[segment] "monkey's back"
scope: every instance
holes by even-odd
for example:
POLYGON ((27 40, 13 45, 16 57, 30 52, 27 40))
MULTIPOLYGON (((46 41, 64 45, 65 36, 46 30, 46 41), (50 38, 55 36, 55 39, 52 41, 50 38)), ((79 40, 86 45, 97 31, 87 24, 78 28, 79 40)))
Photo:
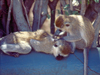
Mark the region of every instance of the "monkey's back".
POLYGON ((30 38, 31 39, 42 40, 43 38, 44 37, 49 35, 43 30, 39 30, 34 32, 29 31, 25 31, 15 32, 8 35, 4 37, 3 38, 1 42, 5 43, 3 42, 7 43, 12 44, 20 43, 22 41, 29 43, 30 38))
MULTIPOLYGON (((73 26, 77 25, 78 25, 78 27, 80 30, 81 37, 83 38, 83 39, 77 42, 76 41, 76 46, 80 48, 86 47, 90 47, 94 39, 94 29, 90 21, 90 20, 83 16, 79 15, 71 15, 68 17, 71 17, 73 19, 71 23, 72 23, 73 26)), ((77 26, 76 26, 76 27, 77 27, 77 26)))

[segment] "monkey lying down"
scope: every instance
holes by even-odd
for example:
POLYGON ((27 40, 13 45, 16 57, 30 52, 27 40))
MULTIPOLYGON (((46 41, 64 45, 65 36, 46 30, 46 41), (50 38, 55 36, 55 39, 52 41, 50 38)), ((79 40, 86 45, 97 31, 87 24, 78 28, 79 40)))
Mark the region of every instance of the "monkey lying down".
POLYGON ((71 48, 71 47, 68 42, 67 42, 63 40, 54 40, 54 38, 46 32, 45 31, 40 29, 41 30, 38 30, 34 32, 23 31, 17 32, 12 33, 2 38, 0 38, 0 49, 6 54, 11 56, 18 57, 20 53, 21 54, 29 54, 27 53, 31 52, 32 48, 34 48, 34 50, 38 52, 42 52, 52 54, 59 60, 64 57, 68 56, 70 52, 71 48))
POLYGON ((59 36, 64 35, 62 34, 66 32, 67 34, 67 36, 63 36, 63 39, 67 41, 68 42, 72 43, 72 51, 70 52, 74 53, 75 49, 75 48, 82 49, 83 49, 84 61, 84 75, 85 75, 89 74, 87 73, 88 59, 88 52, 91 46, 94 39, 94 29, 90 21, 88 21, 90 20, 84 17, 85 16, 77 15, 71 15, 67 16, 63 15, 61 15, 57 17, 55 21, 55 26, 57 29, 57 30, 54 35, 57 36, 59 36))

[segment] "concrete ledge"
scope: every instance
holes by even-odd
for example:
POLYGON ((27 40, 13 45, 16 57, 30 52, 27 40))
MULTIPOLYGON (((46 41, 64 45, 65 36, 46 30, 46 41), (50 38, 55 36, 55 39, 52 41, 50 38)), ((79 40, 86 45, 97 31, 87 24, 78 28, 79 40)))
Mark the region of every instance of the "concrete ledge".
MULTIPOLYGON (((53 55, 46 54, 42 53, 38 53, 33 51, 29 54, 25 55, 19 55, 21 56, 17 58, 13 57, 3 54, 2 53, 1 51, 0 54, 0 75, 83 75, 83 63, 82 65, 83 59, 83 55, 82 51, 76 50, 75 52, 75 56, 74 54, 70 54, 69 57, 62 59, 64 60, 59 61, 55 59, 53 55)), ((89 67, 93 70, 97 72, 97 73, 94 72, 89 69, 88 68, 88 72, 89 70, 88 75, 100 75, 100 52, 100 48, 96 48, 98 49, 91 49, 89 52, 89 67), (98 72, 99 74, 97 74, 98 72)))

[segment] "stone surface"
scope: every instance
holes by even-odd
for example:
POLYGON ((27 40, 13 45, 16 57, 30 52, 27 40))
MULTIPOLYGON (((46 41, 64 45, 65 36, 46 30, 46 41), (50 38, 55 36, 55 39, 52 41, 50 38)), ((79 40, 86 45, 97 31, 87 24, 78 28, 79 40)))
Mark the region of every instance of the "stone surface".
MULTIPOLYGON (((76 50, 74 54, 70 54, 69 57, 67 57, 60 61, 56 60, 53 55, 41 53, 38 53, 33 51, 29 54, 25 55, 21 55, 17 58, 6 55, 1 52, 0 53, 0 75, 83 75, 83 55, 82 51, 76 50)), ((100 48, 96 48, 98 49, 91 49, 89 52, 89 66, 93 71, 94 69, 95 72, 92 71, 88 68, 88 75, 96 75, 100 75, 100 54, 100 48), (95 73, 96 72, 98 72, 97 73, 95 73), (99 73, 99 74, 97 74, 98 73, 99 73)))

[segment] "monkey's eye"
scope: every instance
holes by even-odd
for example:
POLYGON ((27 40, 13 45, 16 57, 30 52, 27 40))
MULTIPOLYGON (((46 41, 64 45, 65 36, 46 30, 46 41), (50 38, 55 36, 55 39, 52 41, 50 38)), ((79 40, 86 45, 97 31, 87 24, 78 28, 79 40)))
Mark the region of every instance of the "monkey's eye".
POLYGON ((65 26, 67 27, 71 25, 67 24, 65 26))
POLYGON ((58 45, 56 44, 53 46, 58 47, 58 45))

